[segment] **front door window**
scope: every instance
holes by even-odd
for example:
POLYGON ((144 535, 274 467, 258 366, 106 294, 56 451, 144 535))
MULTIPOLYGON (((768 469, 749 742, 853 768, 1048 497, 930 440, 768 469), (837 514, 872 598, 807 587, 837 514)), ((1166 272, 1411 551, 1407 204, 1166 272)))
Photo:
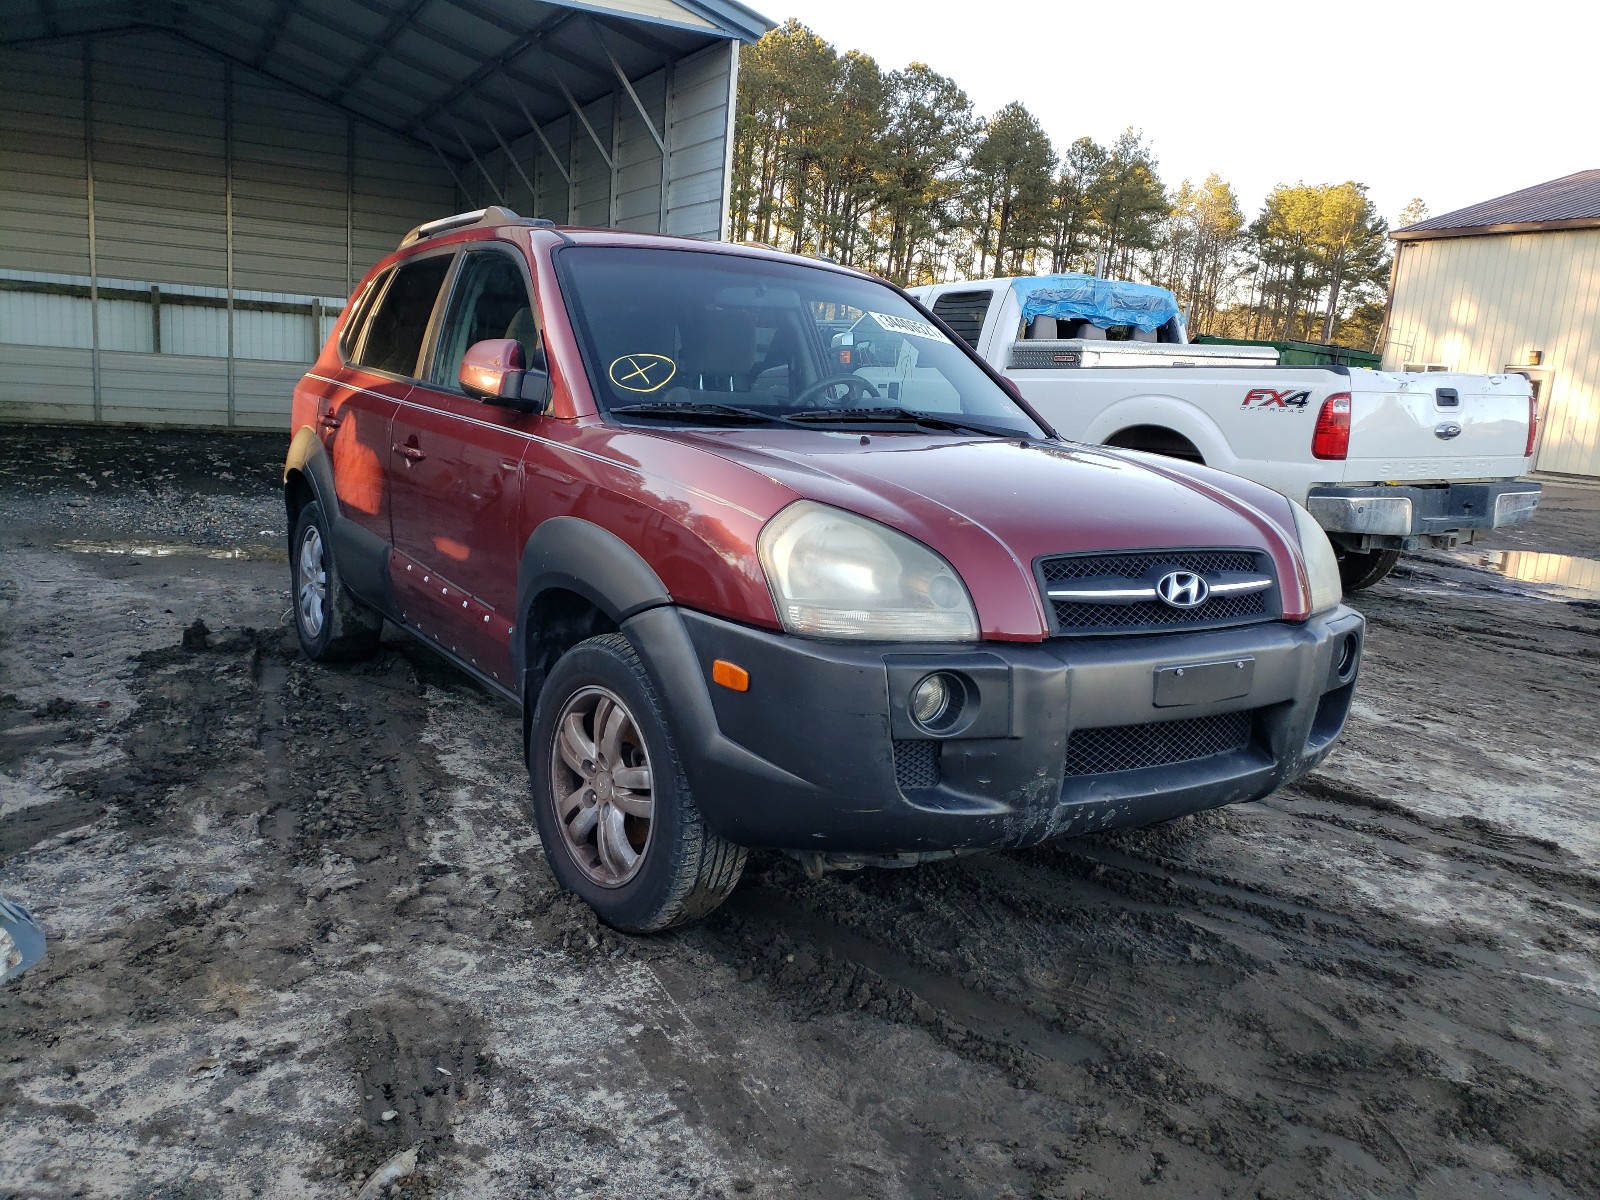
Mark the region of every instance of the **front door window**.
POLYGON ((506 254, 490 251, 467 254, 452 295, 430 377, 431 384, 455 391, 460 365, 468 349, 477 342, 498 339, 515 339, 522 348, 522 367, 543 369, 545 365, 541 334, 523 276, 514 260, 506 254))

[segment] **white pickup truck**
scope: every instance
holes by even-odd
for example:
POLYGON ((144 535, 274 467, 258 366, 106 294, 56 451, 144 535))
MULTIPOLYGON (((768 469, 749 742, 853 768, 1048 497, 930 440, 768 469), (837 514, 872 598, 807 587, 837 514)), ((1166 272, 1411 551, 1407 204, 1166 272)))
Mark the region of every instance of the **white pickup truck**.
MULTIPOLYGON (((1268 485, 1306 506, 1335 543, 1347 592, 1369 586, 1388 574, 1402 550, 1452 546, 1476 532, 1526 522, 1539 504, 1541 485, 1522 478, 1530 470, 1538 415, 1527 378, 1520 375, 1404 374, 1330 366, 1280 366, 1272 348, 1189 344, 1176 302, 1167 290, 1078 275, 937 284, 912 288, 910 293, 1002 374, 1066 438, 1186 458, 1268 485)), ((915 370, 915 345, 867 320, 833 338, 836 346, 849 351, 850 369, 882 387, 915 370)))

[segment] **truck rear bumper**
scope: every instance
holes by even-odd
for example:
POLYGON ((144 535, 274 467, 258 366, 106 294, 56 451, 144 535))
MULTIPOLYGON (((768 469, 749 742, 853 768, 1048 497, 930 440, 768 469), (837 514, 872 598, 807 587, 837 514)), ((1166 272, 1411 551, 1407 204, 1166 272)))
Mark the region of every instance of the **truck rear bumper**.
POLYGON ((984 643, 976 646, 860 645, 817 642, 753 629, 669 606, 640 613, 622 627, 659 681, 697 803, 713 830, 741 845, 833 854, 900 855, 1024 845, 1054 837, 1146 824, 1266 794, 1307 772, 1325 756, 1344 725, 1359 667, 1365 622, 1345 606, 1301 624, 1278 622, 1234 629, 1117 639, 1061 639, 1035 644, 984 643), (919 729, 908 711, 911 689, 934 671, 954 677, 966 701, 960 716, 942 736, 919 729), (718 658, 747 670, 749 690, 737 692, 707 682, 718 658))
POLYGON ((1528 480, 1485 483, 1457 483, 1427 486, 1382 485, 1368 486, 1323 486, 1310 488, 1305 507, 1327 532, 1375 539, 1371 545, 1385 544, 1393 548, 1415 549, 1437 538, 1522 524, 1531 518, 1539 502, 1543 486, 1528 480))

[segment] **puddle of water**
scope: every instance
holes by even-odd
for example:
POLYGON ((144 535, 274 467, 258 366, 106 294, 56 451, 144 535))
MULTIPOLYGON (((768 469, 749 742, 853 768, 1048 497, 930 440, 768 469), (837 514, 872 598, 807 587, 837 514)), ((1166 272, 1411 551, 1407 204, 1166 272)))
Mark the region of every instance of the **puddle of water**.
POLYGON ((260 557, 258 553, 238 548, 218 548, 187 544, 75 541, 57 543, 57 547, 73 553, 116 555, 140 557, 201 557, 211 559, 248 559, 260 557))
POLYGON ((1600 599, 1600 560, 1534 552, 1489 550, 1459 553, 1453 557, 1465 564, 1490 571, 1509 579, 1533 585, 1549 593, 1565 599, 1600 599))

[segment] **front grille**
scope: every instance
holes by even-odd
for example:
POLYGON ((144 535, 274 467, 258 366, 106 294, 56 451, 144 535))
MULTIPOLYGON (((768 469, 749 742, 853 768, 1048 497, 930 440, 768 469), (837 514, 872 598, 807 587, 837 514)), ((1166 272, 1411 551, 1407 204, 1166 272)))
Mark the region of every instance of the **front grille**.
POLYGON ((1240 596, 1215 598, 1194 610, 1173 609, 1158 601, 1124 604, 1090 604, 1061 601, 1053 601, 1057 626, 1062 633, 1098 632, 1131 629, 1148 629, 1182 626, 1243 623, 1249 619, 1268 616, 1264 592, 1240 596))
POLYGON ((1146 724, 1075 730, 1068 738, 1065 775, 1071 777, 1105 774, 1192 761, 1241 750, 1250 743, 1254 715, 1249 710, 1210 716, 1146 724))
POLYGON ((941 781, 940 758, 940 742, 929 740, 894 739, 893 749, 896 783, 902 789, 927 788, 937 786, 941 781))
POLYGON ((1121 632, 1154 632, 1179 627, 1188 629, 1221 627, 1275 619, 1279 613, 1276 587, 1237 595, 1214 595, 1196 609, 1173 608, 1157 599, 1113 602, 1048 599, 1050 588, 1076 581, 1103 581, 1112 586, 1129 583, 1153 585, 1166 571, 1191 571, 1214 583, 1220 575, 1276 576, 1268 555, 1249 550, 1189 550, 1057 556, 1039 561, 1039 576, 1055 620, 1055 632, 1064 636, 1121 632))
POLYGON ((1250 572, 1267 565, 1260 561, 1264 557, 1253 551, 1202 551, 1144 552, 1108 555, 1099 554, 1069 555, 1043 560, 1041 567, 1047 584, 1103 576, 1120 576, 1132 579, 1140 579, 1155 566, 1198 573, 1204 575, 1222 572, 1250 572))

